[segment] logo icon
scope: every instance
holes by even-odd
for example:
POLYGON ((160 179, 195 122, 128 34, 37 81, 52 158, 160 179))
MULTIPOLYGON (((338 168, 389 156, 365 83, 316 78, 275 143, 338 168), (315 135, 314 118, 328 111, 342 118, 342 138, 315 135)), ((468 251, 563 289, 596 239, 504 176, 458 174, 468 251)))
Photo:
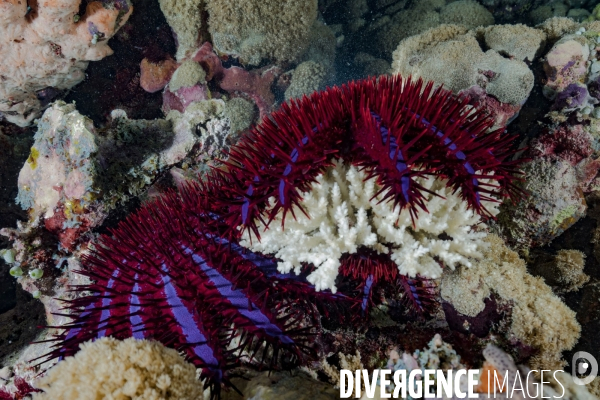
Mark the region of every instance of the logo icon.
POLYGON ((571 366, 573 379, 575 384, 580 385, 585 385, 591 383, 598 374, 598 364, 596 360, 590 353, 583 351, 579 351, 574 354, 572 360, 571 366), (578 377, 580 376, 585 376, 582 378, 578 377))

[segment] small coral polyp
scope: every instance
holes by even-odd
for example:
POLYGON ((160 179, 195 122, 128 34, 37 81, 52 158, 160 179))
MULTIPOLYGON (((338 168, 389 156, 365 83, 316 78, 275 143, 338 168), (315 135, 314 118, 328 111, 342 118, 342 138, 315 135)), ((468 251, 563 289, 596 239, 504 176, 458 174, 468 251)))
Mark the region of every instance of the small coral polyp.
MULTIPOLYGON (((340 266, 344 272, 349 268, 341 263, 351 264, 355 262, 354 257, 342 257, 349 254, 365 255, 365 247, 386 256, 396 264, 400 274, 412 277, 439 278, 442 272, 442 265, 453 268, 458 265, 472 266, 468 258, 480 258, 486 232, 473 228, 481 222, 481 217, 462 200, 459 194, 448 188, 446 180, 429 177, 420 177, 415 180, 425 190, 424 197, 428 211, 414 220, 409 210, 385 200, 387 192, 382 192, 375 177, 369 178, 366 170, 362 170, 340 159, 333 161, 333 166, 317 177, 309 192, 302 193, 298 207, 290 213, 284 214, 282 208, 268 225, 261 222, 267 220, 266 215, 257 221, 260 238, 246 229, 240 243, 253 251, 274 255, 281 260, 278 266, 279 272, 301 274, 304 263, 308 263, 316 268, 306 279, 319 290, 329 289, 337 291, 335 283, 340 266)), ((482 200, 482 204, 492 214, 496 216, 498 203, 482 200)), ((277 199, 271 197, 268 211, 276 205, 277 199)))

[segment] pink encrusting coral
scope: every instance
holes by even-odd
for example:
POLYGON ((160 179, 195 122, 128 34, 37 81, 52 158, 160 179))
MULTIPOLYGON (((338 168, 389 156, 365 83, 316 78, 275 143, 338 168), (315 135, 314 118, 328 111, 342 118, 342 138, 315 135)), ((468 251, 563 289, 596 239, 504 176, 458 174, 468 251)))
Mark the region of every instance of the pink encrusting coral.
POLYGON ((170 58, 156 62, 153 62, 144 57, 140 65, 140 85, 146 92, 153 93, 163 89, 168 83, 172 76, 173 72, 177 69, 178 65, 174 60, 170 58))
POLYGON ((239 67, 234 66, 223 70, 223 77, 219 84, 221 88, 231 93, 239 92, 245 94, 253 100, 259 109, 261 119, 270 113, 275 105, 275 97, 271 89, 274 83, 283 72, 279 67, 273 66, 251 71, 247 71, 239 67))
POLYGON ((14 380, 14 384, 15 390, 9 390, 5 388, 0 388, 0 400, 19 400, 27 398, 34 393, 42 391, 33 387, 24 379, 20 377, 16 377, 14 380))
MULTIPOLYGON (((209 42, 205 42, 188 60, 198 63, 205 73, 206 82, 214 81, 220 89, 234 96, 243 96, 253 101, 259 109, 261 119, 266 116, 274 109, 276 102, 272 88, 284 71, 278 66, 269 66, 249 71, 243 68, 236 66, 225 68, 209 42)), ((141 62, 142 86, 146 91, 152 92, 165 88, 163 95, 163 109, 166 113, 173 109, 183 112, 189 104, 211 98, 208 88, 204 82, 181 88, 174 92, 167 86, 177 69, 172 70, 174 62, 164 61, 154 64, 145 59, 141 62)))
POLYGON ((593 152, 592 145, 593 138, 589 133, 585 131, 582 125, 570 125, 564 124, 534 140, 530 147, 530 152, 532 157, 538 158, 546 156, 553 156, 567 161, 573 166, 575 166, 585 159, 591 156, 593 152))

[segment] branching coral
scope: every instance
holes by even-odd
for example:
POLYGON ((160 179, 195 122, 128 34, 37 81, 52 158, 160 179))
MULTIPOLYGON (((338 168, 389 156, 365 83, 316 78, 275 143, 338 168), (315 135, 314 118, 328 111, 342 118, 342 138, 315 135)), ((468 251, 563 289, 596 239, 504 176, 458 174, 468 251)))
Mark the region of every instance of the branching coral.
MULTIPOLYGON (((425 200, 428 212, 413 220, 409 211, 384 201, 386 192, 382 193, 374 178, 368 179, 366 171, 334 161, 334 166, 318 177, 310 192, 303 193, 298 209, 286 215, 281 210, 267 227, 259 222, 260 241, 247 230, 241 243, 255 251, 271 254, 282 260, 277 268, 284 273, 295 272, 299 274, 304 263, 311 263, 316 269, 307 278, 318 290, 327 289, 336 290, 335 283, 343 254, 356 254, 363 246, 380 253, 388 254, 403 275, 437 278, 441 275, 443 265, 453 268, 458 265, 472 266, 470 258, 480 258, 485 233, 471 228, 480 222, 480 215, 469 209, 458 193, 447 187, 445 181, 432 178, 420 179, 419 183, 427 192, 425 200)), ((494 216, 497 211, 497 203, 485 202, 485 206, 494 216)))
POLYGON ((169 349, 157 342, 130 338, 122 341, 106 337, 95 341, 82 344, 81 349, 75 356, 66 358, 50 369, 46 377, 42 379, 40 386, 46 393, 33 395, 35 400, 66 399, 88 400, 103 398, 142 400, 154 400, 169 399, 178 400, 203 398, 203 387, 196 377, 196 368, 185 360, 176 350, 169 349))
POLYGON ((52 99, 46 95, 53 90, 64 90, 69 89, 83 80, 88 61, 97 61, 113 53, 106 43, 127 20, 132 11, 129 1, 88 2, 85 15, 78 16, 80 0, 65 0, 42 2, 33 2, 33 8, 28 11, 28 2, 16 0, 1 0, 0 5, 0 52, 3 56, 0 65, 0 114, 9 121, 22 126, 27 126, 52 99))

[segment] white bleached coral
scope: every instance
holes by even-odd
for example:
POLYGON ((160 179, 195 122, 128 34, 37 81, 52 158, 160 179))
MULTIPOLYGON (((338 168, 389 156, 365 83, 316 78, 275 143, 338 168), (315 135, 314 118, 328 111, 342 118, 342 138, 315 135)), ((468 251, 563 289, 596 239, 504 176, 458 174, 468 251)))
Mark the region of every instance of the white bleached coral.
POLYGON ((89 2, 85 14, 79 18, 78 12, 81 0, 60 0, 35 3, 35 8, 28 10, 28 1, 8 0, 0 0, 0 55, 0 115, 16 125, 27 126, 35 118, 57 91, 69 89, 82 81, 89 61, 97 61, 113 53, 107 42, 127 20, 133 8, 125 0, 117 2, 89 2))
MULTIPOLYGON (((293 270, 298 274, 303 262, 312 263, 316 268, 307 278, 318 290, 329 289, 336 290, 335 282, 342 255, 356 253, 362 245, 381 253, 387 253, 398 266, 400 273, 411 276, 419 275, 431 278, 440 277, 442 270, 439 261, 452 269, 458 265, 472 266, 470 258, 479 258, 486 233, 472 228, 481 221, 479 216, 467 208, 467 204, 461 200, 458 192, 453 194, 444 181, 432 178, 420 179, 419 184, 442 197, 425 194, 429 213, 421 211, 413 224, 409 211, 391 207, 391 202, 380 202, 382 195, 374 196, 378 189, 375 178, 366 181, 366 172, 340 162, 318 177, 311 192, 302 194, 301 205, 309 216, 295 209, 296 219, 288 212, 282 229, 281 213, 270 224, 267 230, 259 222, 260 241, 246 232, 243 237, 242 245, 267 254, 275 254, 281 261, 277 267, 283 274, 293 270)), ((496 213, 496 203, 484 204, 492 213, 496 213)))

